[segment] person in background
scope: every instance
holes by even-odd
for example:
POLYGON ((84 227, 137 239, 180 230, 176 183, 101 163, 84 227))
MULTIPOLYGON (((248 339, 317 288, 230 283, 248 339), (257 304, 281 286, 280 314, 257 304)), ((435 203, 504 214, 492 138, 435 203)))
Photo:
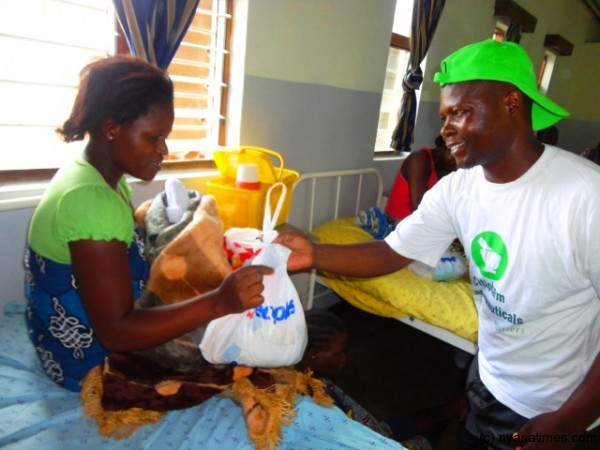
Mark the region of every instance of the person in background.
POLYGON ((308 338, 307 345, 302 359, 296 366, 299 371, 312 371, 315 376, 323 381, 326 393, 334 400, 334 404, 340 408, 347 416, 361 423, 384 436, 392 438, 410 450, 428 450, 433 448, 437 439, 448 421, 456 417, 460 417, 462 404, 459 399, 437 407, 417 412, 409 416, 398 416, 387 421, 379 420, 336 384, 333 380, 342 372, 346 358, 345 348, 347 343, 348 335, 345 325, 341 318, 333 312, 325 309, 312 309, 305 312, 308 338))
POLYGON ((217 289, 177 304, 140 310, 134 309, 134 302, 141 292, 149 270, 143 256, 142 239, 135 234, 131 190, 125 180, 126 174, 145 181, 154 179, 168 150, 166 140, 172 128, 174 117, 172 82, 164 71, 135 57, 116 56, 94 61, 81 71, 79 88, 70 116, 57 131, 65 142, 88 139, 82 155, 56 173, 34 213, 29 227, 26 257, 27 324, 32 342, 48 376, 63 387, 75 391, 81 390, 80 383, 90 369, 102 362, 107 353, 145 349, 170 341, 218 317, 247 310, 262 303, 263 276, 272 273, 272 269, 262 266, 250 266, 230 273, 217 289))
POLYGON ((580 154, 583 157, 595 163, 600 165, 600 142, 599 142, 596 147, 589 147, 583 150, 580 154))
POLYGON ((551 126, 544 129, 538 131, 536 135, 539 141, 544 144, 554 145, 555 146, 558 144, 559 134, 558 128, 555 126, 551 126))
POLYGON ((455 238, 459 238, 467 252, 475 304, 479 313, 478 352, 467 377, 467 393, 470 404, 461 449, 509 449, 540 450, 597 448, 600 441, 600 262, 597 250, 600 246, 600 166, 589 164, 576 154, 539 143, 534 131, 550 127, 569 113, 539 91, 531 58, 517 43, 487 40, 463 47, 443 60, 433 80, 441 85, 439 113, 442 120, 441 133, 459 168, 430 189, 415 213, 401 221, 386 239, 350 245, 318 244, 299 232, 281 233, 275 241, 293 249, 287 268, 292 271, 309 268, 350 277, 374 277, 397 271, 416 259, 432 266, 455 238))
POLYGON ((436 136, 434 148, 425 147, 411 152, 402 163, 390 191, 386 208, 386 213, 395 223, 408 216, 417 209, 426 191, 432 187, 444 176, 456 170, 456 164, 441 136, 436 136))

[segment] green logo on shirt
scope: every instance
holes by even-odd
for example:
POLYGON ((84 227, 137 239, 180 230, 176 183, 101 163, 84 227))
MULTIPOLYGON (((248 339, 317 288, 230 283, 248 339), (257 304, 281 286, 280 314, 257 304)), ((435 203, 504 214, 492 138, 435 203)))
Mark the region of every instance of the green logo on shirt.
POLYGON ((502 278, 506 270, 508 259, 508 255, 506 247, 501 237, 496 232, 486 231, 476 236, 473 240, 471 246, 471 255, 472 259, 479 269, 482 275, 489 279, 498 280, 502 278))

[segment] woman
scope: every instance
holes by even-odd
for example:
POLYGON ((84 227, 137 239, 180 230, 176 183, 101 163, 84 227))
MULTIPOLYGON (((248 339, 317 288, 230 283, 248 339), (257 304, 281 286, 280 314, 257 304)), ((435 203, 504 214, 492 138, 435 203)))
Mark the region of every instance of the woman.
POLYGON ((426 191, 435 185, 439 179, 456 170, 456 164, 441 136, 436 136, 434 148, 424 147, 410 153, 401 165, 389 194, 389 198, 386 207, 386 212, 393 222, 398 222, 413 213, 418 207, 426 191))
POLYGON ((79 158, 57 172, 33 215, 28 234, 27 269, 28 325, 30 336, 47 374, 56 382, 68 389, 78 391, 83 377, 111 351, 128 351, 149 348, 169 341, 220 316, 244 311, 262 303, 263 276, 273 271, 261 265, 244 268, 228 274, 219 288, 177 304, 142 310, 134 310, 134 300, 139 296, 149 270, 142 256, 141 239, 136 239, 130 189, 125 180, 126 174, 145 181, 152 180, 160 169, 162 160, 168 153, 166 142, 174 121, 173 86, 166 72, 135 57, 118 56, 98 60, 85 67, 80 74, 80 85, 70 117, 57 132, 66 143, 89 138, 84 151, 79 158))

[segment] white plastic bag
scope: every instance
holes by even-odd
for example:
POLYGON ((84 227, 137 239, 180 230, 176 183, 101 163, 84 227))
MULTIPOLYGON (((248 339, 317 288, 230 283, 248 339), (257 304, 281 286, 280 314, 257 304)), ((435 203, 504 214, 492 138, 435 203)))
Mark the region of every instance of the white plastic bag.
POLYGON ((449 281, 462 278, 467 273, 467 264, 464 256, 457 252, 448 250, 441 257, 435 267, 430 266, 418 261, 414 261, 408 265, 409 270, 415 274, 436 281, 449 281))
POLYGON ((264 265, 274 268, 276 272, 263 278, 265 303, 258 307, 243 313, 228 315, 214 320, 209 323, 200 344, 202 355, 207 361, 217 364, 237 364, 258 367, 281 367, 296 364, 302 358, 307 342, 307 333, 303 309, 297 292, 287 273, 287 261, 291 252, 288 248, 270 242, 278 235, 274 228, 285 197, 285 184, 277 183, 270 188, 267 194, 262 230, 250 228, 231 228, 225 232, 225 242, 228 253, 236 258, 233 262, 234 267, 243 264, 264 265), (271 215, 270 194, 279 184, 283 191, 274 213, 271 215))
POLYGON ((210 322, 200 344, 202 355, 207 361, 217 364, 236 364, 257 367, 279 367, 293 365, 301 360, 307 341, 307 334, 304 314, 297 291, 287 273, 286 264, 291 251, 278 244, 269 244, 251 262, 255 265, 261 264, 275 268, 275 273, 264 277, 264 303, 258 307, 243 313, 227 315, 210 322))

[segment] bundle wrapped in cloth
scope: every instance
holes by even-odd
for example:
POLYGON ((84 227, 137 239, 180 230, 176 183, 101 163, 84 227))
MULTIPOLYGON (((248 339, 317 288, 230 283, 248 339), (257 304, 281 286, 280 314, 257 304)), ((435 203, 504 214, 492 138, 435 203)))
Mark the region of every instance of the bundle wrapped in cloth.
MULTIPOLYGON (((167 217, 168 204, 164 192, 153 200, 141 205, 136 212, 136 220, 147 233, 145 245, 146 253, 152 256, 150 274, 146 287, 136 303, 136 308, 149 308, 164 304, 173 304, 205 293, 218 287, 231 269, 223 244, 223 224, 220 218, 214 197, 209 195, 189 194, 192 200, 178 222, 171 224, 167 217)), ((201 369, 205 363, 199 350, 198 345, 205 331, 205 327, 199 327, 194 330, 160 346, 139 353, 168 368, 185 372, 192 372, 201 369)))

